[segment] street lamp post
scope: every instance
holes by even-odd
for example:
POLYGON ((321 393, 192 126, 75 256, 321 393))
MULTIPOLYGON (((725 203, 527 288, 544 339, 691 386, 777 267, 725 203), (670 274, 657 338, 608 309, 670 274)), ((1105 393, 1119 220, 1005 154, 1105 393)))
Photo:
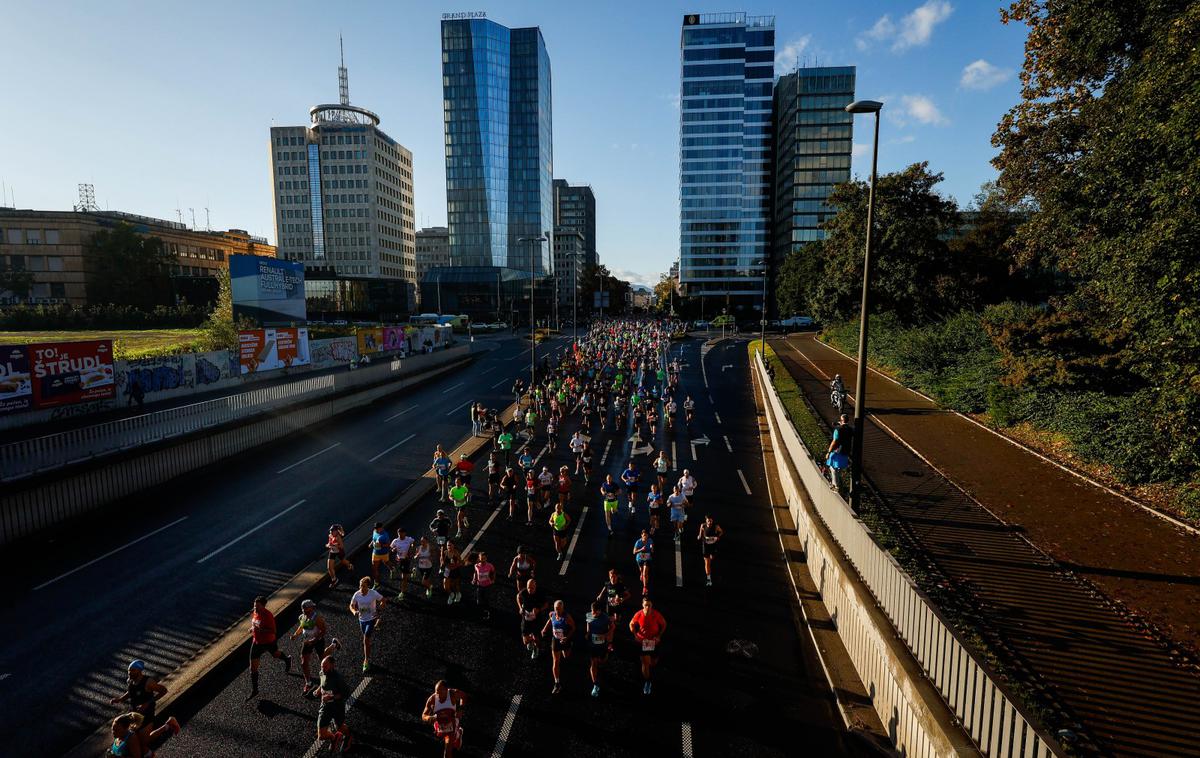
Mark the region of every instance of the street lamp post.
POLYGON ((767 279, 768 263, 765 257, 762 262, 763 266, 762 306, 761 310, 760 331, 760 352, 764 360, 766 359, 765 352, 765 328, 767 321, 767 279))
POLYGON ((866 236, 863 269, 863 279, 860 309, 860 330, 858 347, 854 415, 854 431, 851 455, 851 508, 857 512, 861 504, 861 482, 863 467, 863 439, 865 435, 864 425, 866 416, 868 324, 869 318, 868 301, 872 262, 874 197, 876 192, 880 115, 883 104, 877 101, 863 100, 846 105, 845 110, 852 114, 873 113, 875 117, 872 166, 868 200, 866 236))
POLYGON ((530 256, 530 324, 531 346, 531 379, 529 388, 531 393, 536 383, 536 330, 534 304, 535 300, 535 264, 536 254, 540 252, 540 244, 549 240, 543 234, 536 237, 525 237, 519 238, 518 242, 527 242, 531 243, 530 256), (536 253, 534 246, 536 244, 536 253))

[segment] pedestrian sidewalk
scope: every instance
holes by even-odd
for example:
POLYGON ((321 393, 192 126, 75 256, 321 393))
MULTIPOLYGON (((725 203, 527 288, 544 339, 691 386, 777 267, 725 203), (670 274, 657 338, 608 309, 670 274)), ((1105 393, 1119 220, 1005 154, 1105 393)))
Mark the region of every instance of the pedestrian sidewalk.
MULTIPOLYGON (((1098 751, 1114 755, 1192 755, 1200 741, 1200 716, 1193 705, 1200 694, 1200 679, 1177 645, 1197 647, 1200 600, 1200 538, 1079 476, 873 372, 869 386, 870 423, 864 431, 865 476, 907 533, 959 593, 973 602, 981 632, 1026 669, 1035 684, 1047 688, 1041 696, 1059 705, 1098 751)), ((835 373, 853 377, 855 362, 806 334, 774 343, 782 360, 828 425, 835 414, 828 401, 828 382, 835 373)))

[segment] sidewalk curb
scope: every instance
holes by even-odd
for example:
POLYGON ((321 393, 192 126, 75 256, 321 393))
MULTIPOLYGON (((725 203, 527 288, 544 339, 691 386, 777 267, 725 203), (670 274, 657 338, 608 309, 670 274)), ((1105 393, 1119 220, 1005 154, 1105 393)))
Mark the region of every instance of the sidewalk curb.
MULTIPOLYGON (((168 693, 157 701, 157 713, 160 718, 170 714, 173 707, 197 695, 192 691, 226 669, 239 652, 247 653, 250 643, 247 632, 250 616, 248 612, 229 626, 216 638, 169 674, 158 681, 168 686, 168 693)), ((346 534, 347 559, 366 551, 375 522, 393 523, 435 488, 435 478, 431 471, 426 471, 396 497, 346 534)), ((311 563, 268 597, 267 608, 278 618, 296 613, 302 600, 322 588, 327 578, 326 557, 322 556, 311 563)), ((64 754, 64 758, 90 758, 103 754, 109 747, 111 738, 109 725, 104 724, 64 754)), ((448 454, 453 459, 463 454, 472 459, 490 444, 490 438, 470 437, 448 454)), ((517 403, 512 403, 498 417, 510 419, 517 403)))

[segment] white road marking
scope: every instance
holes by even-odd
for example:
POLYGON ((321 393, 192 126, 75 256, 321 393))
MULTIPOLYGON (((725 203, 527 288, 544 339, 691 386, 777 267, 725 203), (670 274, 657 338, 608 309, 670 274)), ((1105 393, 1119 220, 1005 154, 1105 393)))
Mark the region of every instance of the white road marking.
POLYGON ((732 453, 733 451, 730 441, 727 435, 723 435, 724 441, 729 452, 732 453))
POLYGON ((182 517, 124 545, 94 559, 76 568, 33 588, 34 591, 42 589, 62 579, 90 566, 127 548, 143 541, 187 519, 187 515, 182 517))
POLYGON ((513 726, 518 708, 519 708, 522 698, 522 694, 516 694, 513 698, 499 733, 496 745, 492 754, 492 758, 501 758, 505 748, 513 726))
MULTIPOLYGON (((372 677, 364 677, 360 682, 346 702, 345 709, 348 712, 362 695, 367 685, 372 681, 372 677)), ((324 741, 317 739, 310 747, 304 755, 304 758, 313 758, 321 752, 325 746, 324 741)))
POLYGON ((567 572, 571 559, 582 529, 589 507, 584 505, 581 513, 567 551, 560 569, 560 576, 564 576, 567 572))
POLYGON ((606 443, 606 445, 600 462, 601 466, 605 465, 607 460, 612 441, 610 438, 606 443))
POLYGON ((304 463, 309 461, 318 456, 335 448, 341 444, 337 442, 324 449, 290 465, 278 471, 277 474, 282 474, 304 463))
POLYGON ((500 386, 508 381, 507 379, 502 379, 493 385, 492 385, 491 389, 495 389, 500 387, 500 386))
POLYGON ((495 366, 491 366, 487 368, 480 372, 481 375, 489 372, 496 368, 495 366))
POLYGON ((671 444, 672 446, 671 462, 672 464, 672 471, 678 471, 677 462, 677 457, 676 442, 673 440, 671 444))
POLYGON ((721 419, 719 413, 715 412, 714 410, 714 415, 716 420, 718 424, 722 424, 723 423, 721 419))
POLYGON ((198 564, 206 561, 250 536, 259 530, 298 507, 307 501, 303 499, 268 519, 231 541, 211 552, 197 561, 198 564))
POLYGON ((690 722, 682 722, 682 754, 683 758, 694 758, 693 747, 692 728, 690 722))
POLYGON ((11 676, 11 674, 9 673, 3 673, 5 674, 0 674, 0 681, 3 681, 11 676))
POLYGON ((417 406, 413 406, 400 411, 393 415, 385 419, 385 423, 395 419, 415 409, 417 406))
POLYGON ((414 438, 416 434, 412 434, 396 443, 370 459, 369 462, 373 463, 383 456, 414 438))
POLYGON ((745 476, 740 467, 737 471, 742 483, 746 494, 748 495, 752 495, 752 493, 745 476))
POLYGON ((472 550, 484 533, 494 521, 500 513, 504 505, 503 501, 489 517, 473 538, 464 549, 462 555, 469 555, 472 550))
POLYGON ((463 403, 450 411, 445 415, 448 417, 453 416, 461 410, 470 405, 475 401, 470 400, 463 403))
POLYGON ((442 394, 447 394, 461 387, 465 386, 465 382, 461 382, 457 384, 442 391, 442 394))
POLYGON ((675 564, 676 586, 681 587, 683 586, 682 563, 682 539, 675 541, 675 564))

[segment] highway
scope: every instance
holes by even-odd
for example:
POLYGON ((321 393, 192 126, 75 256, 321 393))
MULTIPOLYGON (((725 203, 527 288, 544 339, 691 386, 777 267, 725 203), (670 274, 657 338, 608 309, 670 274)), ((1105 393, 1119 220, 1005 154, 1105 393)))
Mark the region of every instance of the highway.
MULTIPOLYGON (((702 354, 702 343, 690 339, 671 347, 686 363, 682 385, 697 401, 697 419, 691 434, 679 427, 669 439, 662 430, 655 446, 675 454, 675 478, 688 466, 701 482, 685 538, 678 548, 665 533, 658 536, 650 591, 669 624, 652 696, 644 697, 628 629, 622 624, 601 697, 592 699, 583 649, 565 663, 562 694, 552 695, 548 653, 532 661, 520 643, 511 582, 503 579, 492 592, 488 621, 468 600, 450 608, 439 591, 431 602, 414 594, 384 611, 369 675, 359 673, 360 641, 357 624, 346 610, 352 583, 318 593, 319 610, 345 645, 337 660, 356 696, 349 712, 358 755, 440 755, 440 749, 418 715, 435 679, 444 678, 471 698, 464 720, 465 755, 691 756, 858 755, 865 749, 845 731, 815 653, 797 625, 795 597, 784 567, 766 490, 744 342, 725 342, 702 354), (712 513, 726 531, 711 590, 707 588, 694 532, 704 513, 712 513)), ((631 552, 635 531, 646 525, 645 500, 633 524, 622 509, 613 538, 604 529, 597 486, 604 473, 618 474, 628 460, 628 430, 610 427, 593 438, 597 474, 586 488, 578 481, 568 511, 573 518, 567 560, 556 563, 548 528, 500 517, 479 493, 483 475, 476 474, 476 500, 470 507, 473 549, 485 551, 503 574, 519 544, 529 544, 538 560, 537 575, 550 599, 562 599, 580 623, 609 566, 619 567, 636 601, 639 588, 631 552)), ((316 702, 301 698, 298 665, 288 677, 276 661, 264 659, 260 696, 246 704, 247 673, 213 684, 208 704, 185 716, 184 731, 164 755, 314 756, 316 702)), ((224 554, 209 592, 225 598, 237 609, 248 610, 250 598, 285 576, 275 563, 224 554)), ((290 549, 300 563, 315 557, 297 542, 319 538, 326 516, 312 530, 287 527, 289 535, 272 535, 276 552, 290 549)), ((336 448, 293 470, 322 483, 334 460, 345 466, 349 451, 336 448)), ((431 495, 401 518, 411 534, 422 533, 438 506, 431 495)), ((499 354, 477 364, 453 398, 465 398, 488 366, 507 365, 499 354)), ((297 462, 348 436, 342 433, 311 440, 290 455, 297 462)), ((541 458, 555 467, 569 461, 565 443, 577 423, 571 418, 561 435, 562 445, 541 458)), ((315 494, 320 484, 307 484, 288 497, 274 497, 273 509, 315 494)), ((232 537, 230 530, 189 549, 191 561, 232 537)), ((335 491, 327 487, 321 492, 331 500, 344 503, 365 490, 335 491)), ((446 391, 463 378, 451 378, 424 392, 446 391)), ((159 616, 158 632, 185 633, 159 616)), ((431 444, 407 448, 423 462, 431 444)), ((639 457, 648 486, 651 453, 639 457)), ((366 574, 366 561, 359 555, 355 574, 366 574)), ((358 456, 378 448, 371 447, 354 442, 358 456)), ((296 620, 279 619, 282 636, 296 620)), ((110 666, 115 672, 124 664, 124 654, 110 666)), ((441 414, 437 412, 419 411, 423 420, 441 414)), ((378 426, 383 408, 370 413, 378 426)))
MULTIPOLYGON (((164 676, 247 612, 255 594, 268 594, 320 555, 329 523, 359 524, 425 471, 435 443, 452 449, 470 434, 467 404, 478 399, 490 407, 507 407, 514 378, 529 373, 528 342, 503 337, 468 366, 337 419, 145 493, 94 518, 7 551, 0 561, 13 582, 0 615, 0 626, 9 630, 0 657, 0 678, 8 692, 21 695, 0 713, 0 733, 5 734, 7 755, 51 755, 63 752, 117 712, 107 701, 124 690, 124 668, 133 657, 145 659, 153 676, 164 676)), ((538 349, 561 351, 567 343, 559 341, 538 349)))

